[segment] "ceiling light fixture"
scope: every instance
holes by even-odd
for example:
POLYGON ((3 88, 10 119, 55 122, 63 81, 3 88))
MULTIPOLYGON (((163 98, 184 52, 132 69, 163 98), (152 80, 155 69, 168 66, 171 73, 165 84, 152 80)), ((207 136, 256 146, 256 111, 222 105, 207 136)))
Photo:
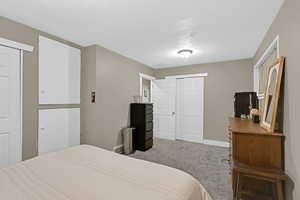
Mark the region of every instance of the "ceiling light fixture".
POLYGON ((178 50, 177 54, 184 58, 188 58, 193 54, 193 50, 189 49, 183 49, 179 51, 178 50))

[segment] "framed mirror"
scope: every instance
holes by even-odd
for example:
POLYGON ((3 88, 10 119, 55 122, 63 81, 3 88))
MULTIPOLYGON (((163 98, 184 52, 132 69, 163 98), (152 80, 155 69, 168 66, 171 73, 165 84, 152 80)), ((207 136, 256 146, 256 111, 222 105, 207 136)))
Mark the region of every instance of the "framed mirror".
POLYGON ((261 126, 271 132, 275 131, 276 120, 277 114, 278 104, 280 93, 280 91, 282 76, 284 65, 285 58, 281 56, 278 60, 269 67, 267 75, 265 91, 265 98, 262 111, 261 126))

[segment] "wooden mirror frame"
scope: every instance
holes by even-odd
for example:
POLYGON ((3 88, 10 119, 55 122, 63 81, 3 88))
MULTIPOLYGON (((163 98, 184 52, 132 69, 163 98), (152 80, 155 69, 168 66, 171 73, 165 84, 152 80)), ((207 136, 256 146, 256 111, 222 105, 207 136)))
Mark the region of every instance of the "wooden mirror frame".
POLYGON ((285 57, 281 56, 280 58, 269 67, 267 76, 267 80, 264 93, 265 95, 262 111, 260 126, 271 132, 274 132, 275 130, 276 123, 277 117, 278 103, 280 94, 280 90, 283 72, 284 67, 285 57), (273 109, 272 110, 272 118, 270 123, 268 123, 266 122, 267 114, 267 107, 269 96, 269 83, 271 74, 271 70, 278 64, 279 64, 278 74, 277 74, 275 87, 274 90, 274 101, 272 105, 271 105, 273 109))

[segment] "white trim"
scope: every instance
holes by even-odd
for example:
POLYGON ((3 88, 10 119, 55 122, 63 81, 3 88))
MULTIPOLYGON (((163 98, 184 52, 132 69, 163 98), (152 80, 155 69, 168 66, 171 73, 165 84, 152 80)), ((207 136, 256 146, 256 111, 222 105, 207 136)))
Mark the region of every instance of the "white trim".
POLYGON ((229 148, 229 146, 230 146, 228 142, 219 141, 213 140, 204 139, 203 142, 203 144, 216 146, 229 148))
POLYGON ((33 46, 22 43, 17 42, 5 39, 0 37, 0 45, 1 45, 13 48, 22 50, 32 52, 34 48, 33 46))
POLYGON ((176 136, 176 140, 181 140, 190 142, 204 144, 203 135, 200 136, 202 137, 199 137, 195 135, 185 135, 184 137, 178 136, 176 136))
POLYGON ((146 74, 140 73, 139 72, 139 76, 145 79, 150 80, 155 80, 156 78, 152 76, 146 74))
POLYGON ((168 78, 186 78, 201 77, 207 77, 208 75, 208 73, 201 73, 197 74, 190 74, 182 75, 168 76, 164 77, 167 79, 168 78))
POLYGON ((265 51, 261 57, 258 61, 254 66, 253 69, 254 87, 254 91, 257 92, 259 100, 264 98, 264 96, 263 94, 259 94, 259 86, 260 82, 259 77, 259 66, 261 66, 263 62, 267 59, 268 56, 276 47, 277 51, 277 58, 281 57, 280 56, 279 43, 279 35, 276 36, 276 37, 265 51))
POLYGON ((23 154, 22 156, 23 152, 23 54, 24 52, 21 48, 20 53, 20 129, 21 141, 20 139, 21 145, 21 160, 23 160, 23 154))
POLYGON ((155 80, 156 80, 156 78, 152 76, 146 74, 140 73, 139 72, 140 87, 140 97, 144 96, 143 95, 142 81, 143 79, 150 80, 150 99, 151 97, 150 101, 152 102, 152 90, 153 92, 152 88, 153 87, 152 85, 152 81, 155 80))
POLYGON ((271 53, 274 48, 277 48, 278 50, 277 57, 279 57, 280 56, 279 51, 279 35, 277 36, 276 37, 265 51, 261 57, 255 65, 254 68, 258 68, 259 64, 260 66, 262 62, 263 63, 266 58, 267 57, 269 53, 271 53))
POLYGON ((175 135, 169 135, 159 134, 155 134, 155 136, 153 136, 154 138, 165 139, 174 141, 177 139, 173 136, 175 135))

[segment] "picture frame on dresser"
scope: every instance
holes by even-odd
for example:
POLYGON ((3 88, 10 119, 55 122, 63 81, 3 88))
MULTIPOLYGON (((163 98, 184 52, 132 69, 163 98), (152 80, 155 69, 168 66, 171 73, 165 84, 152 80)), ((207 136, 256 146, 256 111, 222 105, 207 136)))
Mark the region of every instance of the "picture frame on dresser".
POLYGON ((283 74, 284 68, 285 57, 282 56, 270 66, 268 70, 267 79, 265 90, 265 97, 262 110, 261 111, 261 119, 260 126, 267 130, 271 132, 273 132, 276 130, 277 116, 278 107, 280 95, 281 87, 282 78, 283 74))

